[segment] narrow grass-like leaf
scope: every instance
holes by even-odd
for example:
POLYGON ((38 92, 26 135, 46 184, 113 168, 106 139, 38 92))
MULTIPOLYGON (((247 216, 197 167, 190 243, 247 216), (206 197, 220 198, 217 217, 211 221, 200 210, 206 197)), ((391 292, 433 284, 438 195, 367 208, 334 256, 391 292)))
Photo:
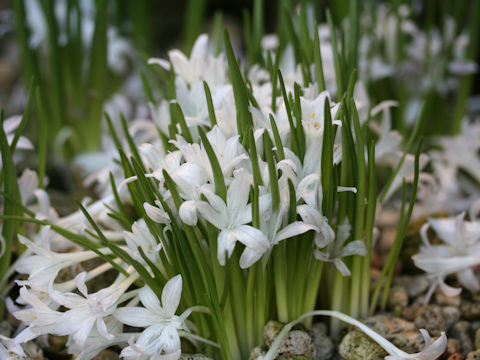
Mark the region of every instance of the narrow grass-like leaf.
POLYGON ((274 212, 277 210, 280 203, 280 194, 276 166, 274 158, 272 149, 273 145, 269 136, 267 132, 263 132, 263 142, 265 155, 268 166, 270 182, 270 190, 272 198, 272 209, 274 212))
POLYGON ((225 30, 224 34, 225 50, 227 58, 230 79, 232 84, 237 112, 237 127, 239 134, 243 134, 246 128, 251 128, 253 123, 251 114, 248 108, 248 93, 244 82, 233 50, 228 32, 225 30))
POLYGON ((325 80, 324 76, 322 58, 321 49, 318 31, 318 25, 315 21, 314 35, 313 46, 313 50, 315 70, 317 86, 319 93, 326 90, 325 80))
POLYGON ((16 146, 25 127, 30 118, 31 114, 31 110, 33 105, 33 103, 35 96, 35 87, 33 79, 30 84, 29 94, 28 97, 28 101, 20 123, 15 132, 14 137, 10 145, 10 150, 12 154, 16 150, 16 146))
MULTIPOLYGON (((291 135, 291 143, 292 149, 297 156, 299 156, 299 141, 296 129, 293 120, 291 109, 284 82, 283 77, 280 70, 279 70, 278 74, 280 85, 288 119, 290 127, 291 135)), ((303 157, 299 159, 303 162, 303 157)))
POLYGON ((248 150, 252 167, 253 176, 254 184, 257 185, 263 185, 263 181, 261 175, 261 173, 258 160, 258 155, 254 137, 253 132, 254 131, 250 128, 246 130, 247 133, 245 137, 247 139, 248 143, 248 150))
POLYGON ((341 65, 341 61, 340 56, 338 51, 336 35, 335 28, 330 11, 327 8, 326 14, 327 22, 329 27, 334 61, 336 78, 337 86, 337 96, 340 97, 343 95, 343 74, 345 73, 341 65))
POLYGON ((209 141, 202 128, 198 127, 199 134, 206 152, 209 159, 213 174, 214 178, 215 186, 215 191, 217 195, 221 197, 225 202, 226 198, 226 188, 223 173, 219 163, 216 155, 209 141))
MULTIPOLYGON (((12 155, 5 131, 3 127, 4 116, 3 109, 0 112, 0 145, 2 165, 2 170, 4 177, 4 188, 5 192, 13 197, 16 201, 20 201, 20 194, 17 182, 16 173, 12 155)), ((12 255, 11 251, 14 242, 16 231, 16 221, 4 218, 1 236, 3 236, 3 242, 0 242, 1 249, 0 250, 0 279, 2 279, 10 267, 10 263, 12 255)), ((14 216, 18 214, 18 210, 15 203, 4 197, 3 214, 7 216, 14 216)), ((0 318, 3 318, 4 307, 0 304, 0 318)))
POLYGON ((175 113, 176 111, 176 116, 179 123, 182 131, 182 135, 189 143, 193 143, 193 139, 188 126, 186 122, 184 114, 179 103, 173 103, 169 105, 174 108, 173 109, 175 113))
POLYGON ((283 146, 275 120, 272 114, 269 114, 270 123, 272 128, 272 130, 274 137, 275 145, 277 153, 277 157, 278 161, 284 160, 285 159, 285 155, 283 146))
POLYGON ((217 124, 216 117, 214 109, 212 97, 210 89, 206 81, 203 81, 203 83, 207 104, 207 105, 209 116, 211 127, 213 127, 217 124))
POLYGON ((38 175, 39 183, 38 187, 43 188, 46 174, 47 150, 48 136, 47 132, 48 128, 48 123, 47 116, 44 105, 43 100, 40 94, 40 90, 38 87, 36 90, 36 99, 38 110, 38 132, 39 130, 38 139, 38 175))
POLYGON ((375 142, 372 140, 368 150, 368 195, 365 226, 365 244, 367 251, 367 255, 363 258, 362 273, 362 307, 360 316, 364 317, 368 316, 371 279, 370 275, 371 271, 371 255, 373 239, 373 234, 375 219, 377 196, 376 182, 375 165, 375 142))

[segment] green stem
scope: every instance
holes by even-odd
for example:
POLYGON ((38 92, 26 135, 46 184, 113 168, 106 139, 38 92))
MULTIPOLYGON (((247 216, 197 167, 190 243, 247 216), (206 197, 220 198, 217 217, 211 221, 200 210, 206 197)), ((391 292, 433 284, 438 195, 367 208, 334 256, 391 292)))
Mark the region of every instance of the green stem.
POLYGON ((273 248, 272 252, 273 258, 274 274, 275 290, 278 319, 281 322, 287 322, 289 317, 288 316, 287 295, 286 282, 287 278, 286 274, 285 263, 284 244, 279 244, 273 248))

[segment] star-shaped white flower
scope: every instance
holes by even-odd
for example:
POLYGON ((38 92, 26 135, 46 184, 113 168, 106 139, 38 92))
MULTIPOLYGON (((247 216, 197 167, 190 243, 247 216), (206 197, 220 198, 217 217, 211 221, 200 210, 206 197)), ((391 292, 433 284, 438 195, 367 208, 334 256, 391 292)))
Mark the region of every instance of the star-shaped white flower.
POLYGON ((170 359, 178 359, 180 356, 180 338, 177 330, 188 330, 185 321, 193 309, 188 309, 179 316, 175 315, 177 309, 180 302, 182 289, 182 278, 179 274, 168 281, 162 290, 161 302, 153 291, 147 286, 143 287, 139 293, 140 300, 144 307, 128 307, 118 308, 113 315, 122 323, 132 326, 146 328, 139 336, 136 342, 123 349, 121 356, 127 359, 149 358, 153 355, 166 355, 170 359))

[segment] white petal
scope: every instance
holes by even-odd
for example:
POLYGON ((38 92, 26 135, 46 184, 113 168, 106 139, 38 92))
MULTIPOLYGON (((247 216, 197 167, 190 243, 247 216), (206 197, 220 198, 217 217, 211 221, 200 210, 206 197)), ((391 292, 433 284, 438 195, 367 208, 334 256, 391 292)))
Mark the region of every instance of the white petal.
POLYGON ((153 221, 157 223, 166 224, 170 221, 168 216, 166 212, 158 207, 156 207, 146 202, 145 202, 143 206, 146 213, 149 218, 153 221))
POLYGON ((20 115, 14 115, 16 116, 12 116, 4 120, 3 125, 4 130, 6 134, 9 134, 15 131, 20 124, 22 119, 22 116, 20 115))
POLYGON ((114 336, 108 332, 107 327, 103 318, 98 318, 97 321, 97 329, 101 335, 105 338, 110 340, 114 339, 114 336))
POLYGON ((169 280, 165 285, 162 292, 162 306, 164 310, 167 314, 174 315, 177 309, 180 302, 182 290, 182 279, 181 275, 177 275, 169 280))
POLYGON ((251 226, 245 225, 241 225, 233 230, 237 239, 247 247, 258 252, 262 254, 270 248, 270 243, 265 235, 262 231, 251 226))
POLYGON ((263 255, 263 253, 261 253, 253 249, 247 248, 245 248, 240 258, 239 262, 241 269, 245 269, 249 267, 258 261, 263 255))
POLYGON ((140 300, 145 307, 147 309, 151 312, 158 312, 161 307, 160 301, 155 293, 150 287, 146 286, 144 286, 139 292, 139 296, 140 300))
POLYGON ((225 265, 225 258, 226 254, 229 258, 232 254, 235 246, 236 240, 236 236, 232 231, 228 230, 222 230, 218 236, 217 253, 218 260, 220 265, 225 265))
POLYGON ((467 269, 457 273, 457 277, 461 284, 471 292, 475 292, 480 291, 480 284, 474 273, 472 269, 467 269))
POLYGON ((122 307, 116 309, 113 315, 119 321, 124 324, 137 327, 146 327, 152 325, 160 320, 152 314, 152 312, 142 307, 122 307))
POLYGON ((194 44, 191 53, 191 58, 200 57, 205 57, 207 56, 208 36, 207 34, 203 34, 199 35, 194 44))
POLYGON ((339 259, 335 259, 334 262, 335 265, 338 271, 340 271, 343 276, 350 276, 351 274, 350 270, 348 268, 343 261, 339 259))
POLYGON ((289 224, 276 234, 275 239, 275 243, 277 243, 282 240, 290 238, 300 234, 302 234, 310 230, 318 231, 318 228, 316 226, 299 221, 297 221, 290 224, 289 224))
POLYGON ((357 240, 349 243, 341 250, 341 257, 356 255, 364 256, 368 253, 367 252, 364 242, 361 240, 357 240))
POLYGON ((81 272, 76 276, 74 280, 76 285, 78 289, 81 293, 83 295, 86 297, 88 296, 88 291, 85 282, 86 272, 81 272))
POLYGON ((182 203, 179 209, 179 215, 182 221, 186 224, 192 226, 196 225, 198 220, 197 213, 197 209, 196 205, 198 202, 193 200, 189 200, 182 203))
POLYGON ((170 64, 167 60, 158 58, 151 58, 147 60, 149 65, 155 64, 160 66, 166 70, 169 71, 170 69, 170 64))
POLYGON ((248 202, 249 198, 250 186, 250 174, 244 169, 240 169, 235 172, 235 177, 228 189, 227 194, 227 205, 229 216, 231 221, 235 221, 235 219, 243 210, 248 202))
POLYGON ((440 281, 439 282, 440 288, 445 295, 450 296, 456 296, 460 294, 462 290, 461 288, 455 288, 450 286, 446 284, 442 278, 438 280, 440 281))

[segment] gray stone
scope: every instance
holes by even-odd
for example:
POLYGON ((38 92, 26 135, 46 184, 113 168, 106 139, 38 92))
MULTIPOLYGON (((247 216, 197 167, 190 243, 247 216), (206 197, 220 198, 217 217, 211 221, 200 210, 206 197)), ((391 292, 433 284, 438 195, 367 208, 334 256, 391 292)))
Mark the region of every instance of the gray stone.
POLYGON ((386 338, 390 340, 397 334, 404 332, 413 331, 417 330, 413 322, 407 321, 403 319, 386 315, 377 315, 368 318, 363 321, 365 325, 366 325, 386 338))
POLYGON ((24 351, 27 356, 28 357, 32 359, 42 359, 44 358, 43 354, 43 350, 41 348, 36 342, 32 341, 29 341, 21 345, 24 351))
POLYGON ((396 286, 392 287, 388 295, 388 299, 387 304, 390 309, 394 309, 398 307, 403 308, 407 306, 409 301, 409 297, 407 292, 404 287, 400 286, 396 286))
POLYGON ((266 354, 267 350, 266 347, 262 346, 258 346, 253 349, 252 350, 249 357, 249 360, 256 360, 260 357, 262 357, 266 354))
POLYGON ((408 331, 399 333, 394 335, 390 340, 392 343, 402 350, 408 353, 416 353, 421 351, 424 347, 424 341, 423 337, 419 331, 415 330, 416 331, 408 331))
POLYGON ((478 350, 480 349, 480 328, 479 328, 475 330, 474 343, 475 349, 478 350))
POLYGON ((103 350, 92 359, 94 360, 114 360, 119 359, 119 354, 111 350, 106 349, 104 350, 103 350))
POLYGON ((471 324, 467 321, 460 321, 454 325, 451 331, 451 337, 455 338, 459 340, 462 348, 462 353, 468 353, 474 350, 474 347, 471 334, 471 324))
POLYGON ((462 300, 462 302, 460 306, 460 310, 463 318, 467 319, 468 320, 480 320, 480 302, 474 302, 467 300, 462 300))
POLYGON ((459 309, 455 306, 446 306, 444 307, 443 308, 443 314, 446 321, 447 326, 447 330, 452 328, 452 326, 458 322, 460 318, 461 314, 459 309))
POLYGON ((462 352, 461 351, 461 345, 459 339, 449 338, 447 340, 447 344, 445 352, 445 355, 448 356, 462 352))
POLYGON ((442 307, 436 305, 427 305, 419 307, 415 313, 415 324, 419 329, 424 328, 429 332, 431 336, 440 336, 442 331, 445 331, 447 327, 447 323, 444 316, 443 312, 442 307))
POLYGON ((9 321, 5 320, 0 322, 0 335, 7 337, 10 337, 12 333, 13 329, 12 325, 9 321))
POLYGON ((264 341, 267 347, 270 347, 283 327, 285 325, 277 321, 271 320, 267 322, 267 323, 264 327, 264 331, 263 338, 264 336, 264 341))
POLYGON ((426 276, 424 275, 417 275, 419 276, 414 276, 411 281, 408 285, 406 289, 409 296, 412 297, 417 297, 417 296, 422 294, 429 288, 430 284, 426 276))
POLYGON ((480 350, 477 350, 469 352, 466 358, 466 360, 480 360, 480 350))
POLYGON ((316 356, 316 351, 311 338, 305 331, 297 330, 292 330, 285 336, 280 345, 274 356, 289 355, 309 355, 316 356))
POLYGON ((308 332, 311 338, 316 351, 316 359, 323 360, 327 360, 331 359, 334 350, 334 346, 331 340, 320 327, 314 326, 308 332))
POLYGON ((383 348, 360 331, 354 330, 346 334, 342 340, 339 346, 339 354, 346 360, 383 360, 387 353, 383 348))
POLYGON ((448 296, 444 294, 441 290, 438 290, 435 294, 435 300, 436 304, 444 306, 454 306, 459 307, 461 303, 461 298, 459 295, 455 296, 448 296))

